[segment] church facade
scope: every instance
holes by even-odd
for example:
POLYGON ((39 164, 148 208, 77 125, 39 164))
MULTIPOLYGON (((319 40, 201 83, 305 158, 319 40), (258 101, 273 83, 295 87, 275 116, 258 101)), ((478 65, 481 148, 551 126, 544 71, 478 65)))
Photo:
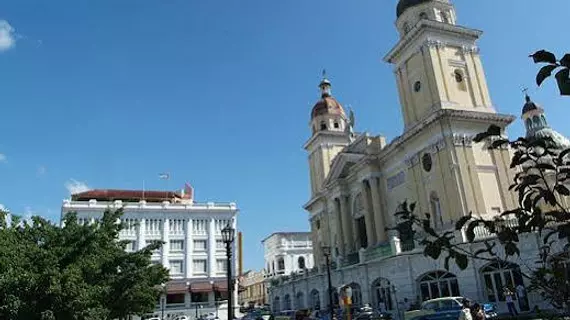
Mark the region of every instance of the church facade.
MULTIPOLYGON (((451 0, 400 0, 397 7, 397 28, 401 38, 383 59, 394 67, 404 124, 403 134, 387 144, 385 137, 353 132, 355 120, 351 110, 349 115, 333 96, 331 83, 324 75, 320 84, 321 98, 312 109, 310 125, 311 135, 304 147, 308 154, 311 189, 311 199, 304 205, 310 216, 315 269, 271 280, 268 300, 274 311, 324 307, 329 304, 325 253, 332 262, 331 278, 333 287, 350 286, 353 290, 353 305, 368 303, 375 307, 382 301, 390 311, 398 315, 401 301, 415 302, 445 296, 463 296, 480 301, 496 303, 499 308, 506 308, 503 286, 524 288, 525 284, 518 270, 523 264, 533 263, 540 242, 534 235, 526 236, 521 245, 521 261, 506 265, 471 260, 467 270, 460 270, 452 263, 449 271, 445 270, 443 259, 438 261, 424 256, 416 242, 400 239, 397 233, 385 230, 396 224, 394 213, 403 201, 414 202, 418 213, 430 213, 433 225, 439 230, 450 230, 461 217, 471 213, 488 218, 517 206, 517 197, 507 189, 516 173, 509 169, 511 154, 509 148, 487 150, 488 142, 474 143, 471 138, 494 124, 504 129, 517 118, 500 113, 493 107, 477 43, 482 31, 459 25, 451 0)), ((536 126, 542 126, 541 109, 524 111, 523 118, 528 130, 537 114, 536 126)), ((527 295, 519 306, 524 309, 535 306, 544 307, 541 297, 527 295)), ((477 229, 477 240, 494 237, 483 229, 477 229)), ((333 305, 338 302, 338 290, 334 290, 333 305)), ((463 232, 457 232, 458 239, 464 237, 463 232)))

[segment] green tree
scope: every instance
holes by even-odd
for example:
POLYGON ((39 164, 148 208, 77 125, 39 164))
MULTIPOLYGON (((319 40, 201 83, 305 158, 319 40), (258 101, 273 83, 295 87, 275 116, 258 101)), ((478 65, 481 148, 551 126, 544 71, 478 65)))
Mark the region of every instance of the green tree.
POLYGON ((14 216, 9 223, 6 212, 0 213, 0 297, 0 319, 66 319, 88 320, 103 319, 119 319, 135 314, 143 314, 154 310, 160 293, 160 284, 168 281, 168 271, 160 265, 153 265, 150 260, 152 251, 161 247, 161 242, 153 242, 143 249, 136 252, 125 252, 126 243, 117 240, 119 233, 123 226, 118 222, 123 212, 119 209, 115 211, 107 210, 99 220, 92 224, 79 225, 75 213, 67 214, 64 218, 64 227, 59 227, 40 217, 34 217, 26 223, 14 216))
MULTIPOLYGON (((449 269, 450 261, 463 270, 475 259, 496 262, 507 262, 511 259, 520 255, 519 243, 525 235, 534 234, 540 238, 541 246, 534 263, 526 266, 521 272, 530 284, 529 289, 539 293, 556 308, 570 310, 570 282, 567 262, 570 257, 570 213, 562 198, 570 196, 570 150, 561 150, 551 138, 544 138, 507 140, 504 136, 501 128, 493 125, 486 131, 473 138, 474 142, 486 142, 490 149, 507 146, 514 151, 510 167, 517 172, 509 189, 518 194, 518 207, 504 212, 493 219, 484 219, 476 214, 471 213, 457 221, 454 230, 436 230, 432 224, 429 214, 417 214, 415 203, 403 202, 395 213, 398 223, 390 229, 398 232, 402 238, 410 238, 422 247, 424 255, 436 259, 443 259, 445 268, 449 269), (475 232, 476 228, 482 228, 497 237, 487 240, 476 240, 475 232), (562 252, 552 249, 563 247, 562 252)), ((570 95, 570 80, 568 80, 570 61, 570 53, 558 61, 552 53, 542 50, 531 55, 536 63, 546 63, 537 76, 538 86, 557 69, 556 77, 558 87, 562 95, 570 95)))

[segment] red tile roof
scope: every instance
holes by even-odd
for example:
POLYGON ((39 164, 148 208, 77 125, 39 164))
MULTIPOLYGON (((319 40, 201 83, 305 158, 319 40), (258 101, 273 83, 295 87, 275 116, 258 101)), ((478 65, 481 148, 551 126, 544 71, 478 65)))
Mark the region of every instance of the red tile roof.
POLYGON ((121 200, 127 202, 139 202, 140 200, 144 200, 148 202, 156 202, 169 201, 173 199, 178 199, 182 198, 180 193, 171 191, 135 190, 125 190, 103 189, 96 189, 74 194, 72 196, 72 201, 87 201, 93 199, 100 201, 110 201, 121 200))

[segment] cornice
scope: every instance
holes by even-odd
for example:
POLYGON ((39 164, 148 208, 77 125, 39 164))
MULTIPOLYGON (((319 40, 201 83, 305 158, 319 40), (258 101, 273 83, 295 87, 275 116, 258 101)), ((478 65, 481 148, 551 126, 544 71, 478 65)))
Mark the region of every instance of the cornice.
MULTIPOLYGON (((446 35, 457 36, 461 36, 470 40, 476 40, 484 33, 480 30, 449 24, 425 19, 420 21, 386 54, 383 59, 385 62, 394 63, 394 59, 403 51, 409 48, 418 37, 427 32, 432 31, 438 32, 446 35)), ((428 40, 426 44, 430 45, 428 40)), ((435 41, 434 45, 438 45, 435 41)), ((443 45, 442 41, 441 45, 443 45)))

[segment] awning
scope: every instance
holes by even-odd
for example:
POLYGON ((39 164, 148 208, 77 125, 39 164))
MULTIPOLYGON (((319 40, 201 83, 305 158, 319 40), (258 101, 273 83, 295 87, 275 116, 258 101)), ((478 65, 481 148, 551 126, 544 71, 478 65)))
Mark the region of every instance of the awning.
POLYGON ((190 284, 190 288, 189 291, 195 293, 201 293, 212 292, 213 290, 212 285, 208 282, 194 282, 190 284))
POLYGON ((174 294, 185 293, 188 291, 188 287, 187 287, 185 282, 169 282, 168 284, 167 282, 166 288, 167 294, 174 294))
POLYGON ((227 281, 217 281, 214 283, 214 287, 216 291, 221 292, 226 292, 227 290, 227 281))

